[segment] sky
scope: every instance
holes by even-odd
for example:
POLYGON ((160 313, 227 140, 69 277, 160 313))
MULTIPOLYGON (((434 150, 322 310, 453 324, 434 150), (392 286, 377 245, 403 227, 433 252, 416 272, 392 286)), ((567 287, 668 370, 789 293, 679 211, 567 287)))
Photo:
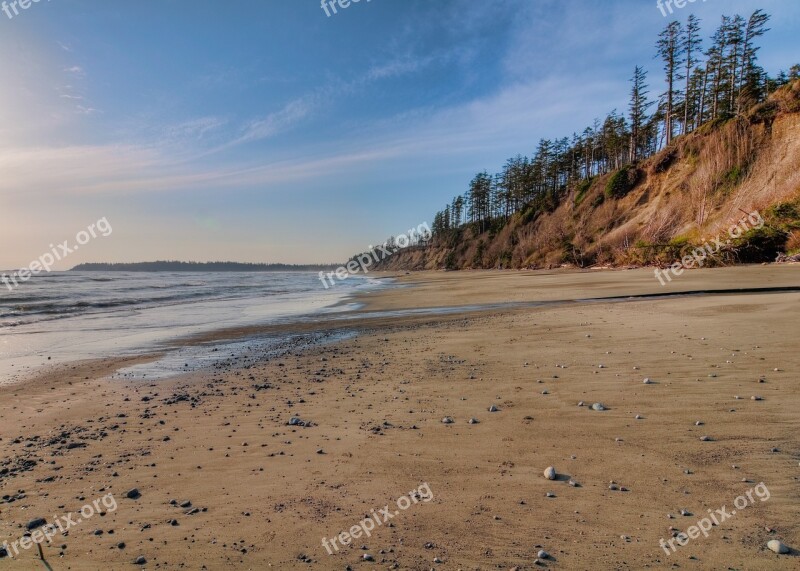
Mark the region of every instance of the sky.
POLYGON ((771 30, 761 41, 760 64, 773 75, 800 61, 800 3, 795 0, 696 0, 665 18, 654 0, 365 0, 326 13, 318 0, 239 0, 232 2, 197 0, 41 0, 15 12, 6 0, 0 15, 0 269, 21 268, 103 218, 113 230, 64 255, 54 269, 67 269, 81 262, 128 262, 166 259, 296 263, 339 262, 377 242, 428 221, 481 170, 497 171, 509 156, 532 153, 539 139, 572 135, 614 109, 625 111, 633 66, 647 68, 652 95, 663 91, 661 65, 654 57, 656 36, 671 19, 684 21, 691 12, 700 18, 707 38, 723 14, 748 14, 760 7, 772 15, 771 30))

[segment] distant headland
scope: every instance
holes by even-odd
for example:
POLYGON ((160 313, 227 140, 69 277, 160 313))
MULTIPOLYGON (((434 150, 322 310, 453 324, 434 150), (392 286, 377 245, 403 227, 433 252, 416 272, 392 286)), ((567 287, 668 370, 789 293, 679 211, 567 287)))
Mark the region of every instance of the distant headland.
POLYGON ((267 272, 290 271, 317 271, 335 269, 338 264, 317 264, 299 265, 275 263, 266 264, 260 263, 218 262, 191 262, 169 261, 156 261, 154 262, 124 263, 86 263, 75 266, 69 271, 114 272, 267 272))

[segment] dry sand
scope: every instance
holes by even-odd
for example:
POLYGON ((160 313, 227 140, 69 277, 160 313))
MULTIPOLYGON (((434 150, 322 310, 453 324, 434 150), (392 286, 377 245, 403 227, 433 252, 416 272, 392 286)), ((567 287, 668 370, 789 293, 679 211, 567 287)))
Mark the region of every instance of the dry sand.
MULTIPOLYGON (((113 492, 118 509, 80 522, 43 549, 53 570, 196 569, 514 569, 800 569, 798 553, 777 556, 764 547, 771 538, 800 548, 800 413, 798 292, 755 293, 505 307, 479 312, 366 319, 368 311, 665 293, 650 271, 609 272, 515 272, 433 273, 404 276, 410 287, 368 294, 363 317, 293 329, 354 329, 359 335, 339 342, 294 347, 278 357, 232 362, 216 371, 152 383, 107 379, 119 361, 65 365, 26 384, 0 389, 0 494, 13 500, 0 502, 0 539, 19 539, 30 520, 74 512, 93 500, 113 492), (330 556, 320 542, 349 528, 424 483, 429 484, 434 500, 416 503, 350 546, 330 556), (764 482, 770 499, 758 500, 668 557, 658 543, 725 505, 730 513, 735 498, 764 482), (293 415, 312 422, 309 427, 287 425, 293 415), (561 477, 551 482, 541 474, 553 465, 561 477), (604 402, 603 413, 576 405, 604 402), (138 500, 124 498, 132 487, 142 492, 138 500), (171 506, 170 500, 191 501, 192 507, 171 506), (540 548, 551 556, 535 564, 540 548)), ((671 291, 798 286, 798 266, 770 266, 688 272, 669 286, 671 291)), ((0 569, 44 569, 32 550, 0 561, 0 569)))

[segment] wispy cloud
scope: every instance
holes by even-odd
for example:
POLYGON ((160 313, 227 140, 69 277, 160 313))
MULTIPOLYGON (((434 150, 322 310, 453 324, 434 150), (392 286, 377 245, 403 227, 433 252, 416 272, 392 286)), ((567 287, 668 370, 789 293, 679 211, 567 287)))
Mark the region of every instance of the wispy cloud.
POLYGON ((314 105, 309 98, 303 98, 289 103, 281 110, 270 114, 263 118, 252 121, 244 127, 242 135, 231 143, 234 145, 269 138, 285 130, 308 116, 314 108, 314 105))
MULTIPOLYGON (((194 119, 168 128, 163 139, 149 146, 114 145, 102 146, 77 146, 62 148, 0 149, 0 168, 5 174, 0 180, 0 192, 12 194, 24 188, 27 193, 100 193, 166 192, 196 188, 224 187, 230 189, 278 186, 292 181, 305 180, 321 186, 333 176, 374 168, 379 161, 424 161, 437 156, 442 157, 473 153, 493 153, 508 146, 510 141, 529 140, 532 152, 537 133, 530 133, 529 125, 542 125, 542 136, 550 136, 548 128, 562 134, 564 121, 574 121, 574 110, 590 92, 598 108, 606 106, 616 87, 613 83, 588 84, 571 98, 562 96, 566 86, 552 80, 538 84, 510 86, 490 96, 439 110, 425 109, 415 114, 406 113, 366 128, 353 140, 333 142, 315 150, 295 151, 295 157, 265 162, 209 159, 207 152, 186 153, 186 138, 199 139, 224 127, 228 121, 213 116, 194 119)), ((295 102, 263 119, 247 125, 240 136, 228 146, 273 136, 308 116, 311 107, 295 102)), ((594 109, 586 108, 587 120, 594 109)))
POLYGON ((189 139, 200 140, 205 138, 208 134, 216 132, 229 123, 227 119, 214 116, 207 116, 189 120, 184 122, 169 126, 164 131, 165 137, 169 140, 178 140, 189 139))
POLYGON ((251 120, 243 125, 231 140, 204 152, 201 156, 212 155, 238 146, 271 138, 290 129, 291 127, 310 116, 316 106, 314 102, 316 98, 314 95, 299 98, 288 103, 283 108, 264 117, 251 120))
POLYGON ((76 108, 76 112, 83 115, 92 115, 92 114, 101 112, 101 111, 95 108, 81 105, 77 105, 76 108))
POLYGON ((369 69, 365 75, 364 79, 372 81, 396 77, 415 72, 426 66, 430 62, 432 58, 418 59, 409 59, 397 60, 380 65, 376 65, 369 69))

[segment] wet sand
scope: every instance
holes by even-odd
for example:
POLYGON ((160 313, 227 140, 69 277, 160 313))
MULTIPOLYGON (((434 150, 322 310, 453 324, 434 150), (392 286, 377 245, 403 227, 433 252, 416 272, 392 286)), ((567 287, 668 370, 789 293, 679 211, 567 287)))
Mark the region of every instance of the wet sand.
MULTIPOLYGON (((281 326, 285 332, 357 330, 358 336, 337 342, 297 344, 270 358, 233 359, 210 371, 154 383, 106 378, 120 363, 114 360, 60 366, 30 383, 0 389, 0 497, 0 538, 11 542, 21 537, 29 520, 63 515, 112 492, 118 509, 81 522, 43 548, 52 569, 439 569, 667 569, 800 569, 798 553, 777 556, 764 547, 771 538, 800 548, 800 414, 798 291, 579 302, 567 300, 686 291, 800 286, 800 267, 793 265, 693 271, 663 289, 650 271, 422 273, 398 278, 407 286, 362 296, 366 307, 344 321, 281 326), (329 555, 321 539, 334 537, 424 483, 429 484, 434 500, 410 505, 371 533, 329 555), (730 513, 734 499, 764 482, 770 499, 756 499, 714 529, 668 555, 658 543, 725 505, 730 513), (468 305, 471 311, 403 316, 370 312, 468 305), (553 482, 542 477, 546 467, 554 465, 560 477, 553 482), (519 303, 479 312, 473 305, 519 303), (579 404, 603 403, 608 410, 596 412, 579 404), (289 426, 292 416, 310 422, 310 426, 289 426), (134 487, 142 494, 137 500, 124 497, 134 487), (551 556, 536 563, 541 548, 551 556), (539 301, 566 301, 536 307, 539 301)), ((0 562, 7 569, 42 569, 33 549, 0 562)), ((220 338, 266 333, 270 328, 221 332, 220 338)))

